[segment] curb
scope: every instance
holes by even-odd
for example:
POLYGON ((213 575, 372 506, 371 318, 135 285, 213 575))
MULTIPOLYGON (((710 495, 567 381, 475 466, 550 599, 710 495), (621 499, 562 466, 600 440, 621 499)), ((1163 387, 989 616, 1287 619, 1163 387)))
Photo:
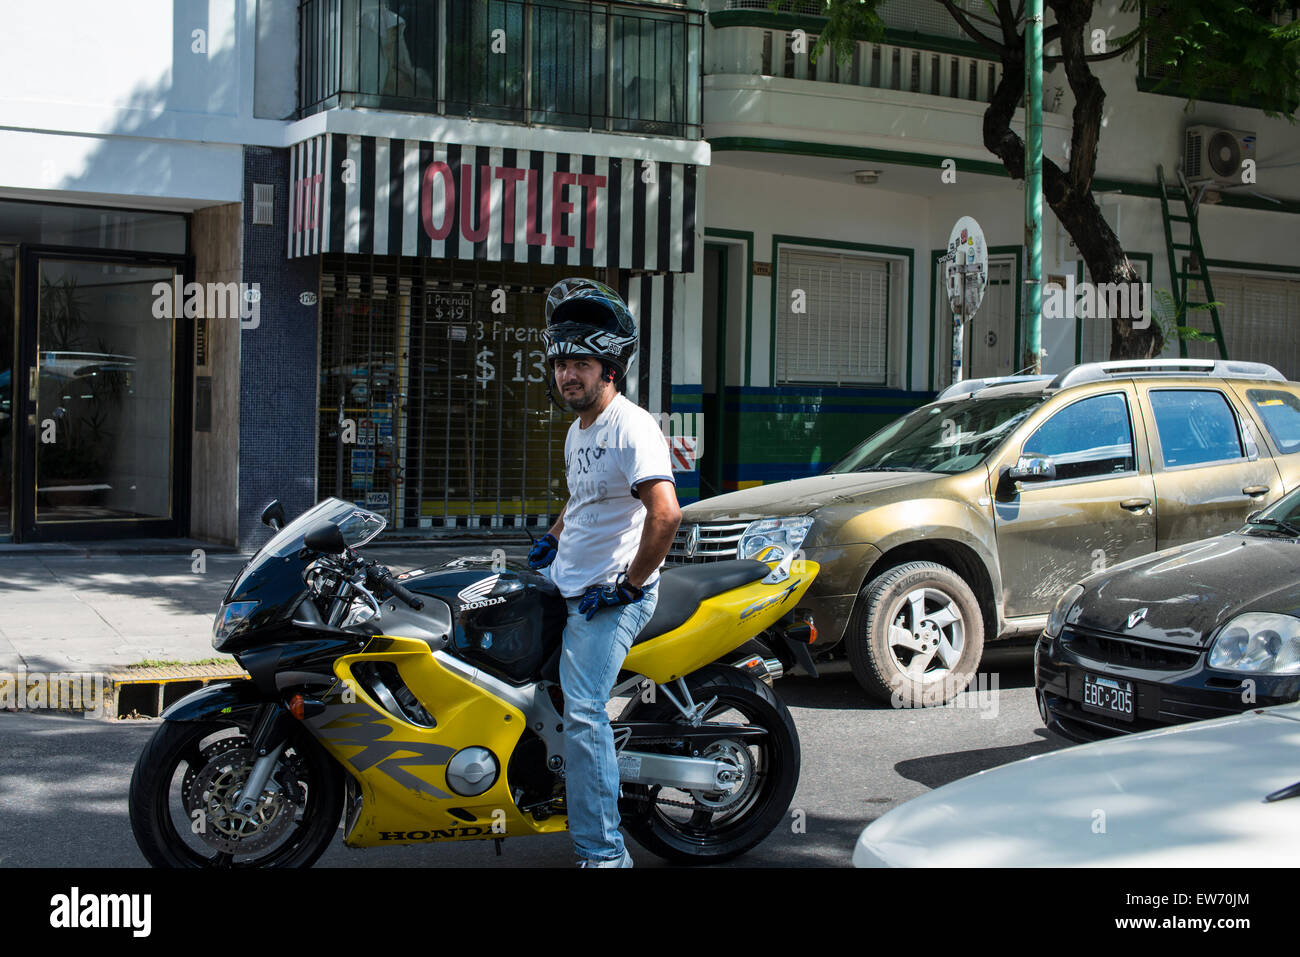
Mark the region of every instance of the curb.
POLYGON ((236 663, 211 665, 185 665, 93 672, 0 672, 0 711, 51 712, 103 719, 156 718, 174 702, 213 682, 227 680, 246 680, 250 677, 236 663))

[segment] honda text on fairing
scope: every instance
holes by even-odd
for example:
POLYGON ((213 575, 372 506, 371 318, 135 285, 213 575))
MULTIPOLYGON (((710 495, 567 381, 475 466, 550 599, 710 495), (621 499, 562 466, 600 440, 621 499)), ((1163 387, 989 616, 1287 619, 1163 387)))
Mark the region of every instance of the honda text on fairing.
MULTIPOLYGON (((262 519, 279 531, 238 574, 215 619, 213 645, 237 658, 252 679, 210 685, 173 704, 137 762, 130 789, 130 816, 137 843, 150 864, 167 867, 310 866, 326 850, 343 816, 345 844, 351 847, 549 834, 566 829, 562 700, 557 671, 566 604, 549 580, 525 567, 469 557, 397 577, 354 551, 383 530, 385 519, 347 502, 328 498, 282 529, 284 509, 272 502, 262 519)), ((663 571, 658 608, 627 656, 617 695, 631 696, 614 729, 619 755, 623 826, 646 848, 670 861, 717 862, 743 853, 765 838, 784 815, 797 785, 801 751, 792 717, 764 680, 784 670, 782 662, 805 661, 815 628, 795 607, 818 571, 816 562, 795 562, 796 551, 772 550, 763 558, 663 571), (718 665, 756 637, 773 651, 718 665)))

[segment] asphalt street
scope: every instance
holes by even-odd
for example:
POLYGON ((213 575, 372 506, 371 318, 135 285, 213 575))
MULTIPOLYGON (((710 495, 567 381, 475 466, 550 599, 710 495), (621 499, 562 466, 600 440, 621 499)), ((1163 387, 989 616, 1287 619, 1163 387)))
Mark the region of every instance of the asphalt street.
MULTIPOLYGON (((1031 667, 1023 652, 991 656, 990 670, 975 679, 976 691, 960 696, 952 707, 902 711, 868 700, 848 674, 781 679, 776 688, 795 716, 802 748, 801 781, 785 823, 753 851, 726 866, 847 866, 858 834, 865 825, 897 804, 961 777, 1066 745, 1043 729, 1033 700, 1031 667)), ((127 795, 134 762, 159 720, 108 721, 42 713, 0 713, 0 867, 138 867, 146 865, 133 840, 127 812, 127 795)), ((507 840, 499 858, 491 841, 349 850, 338 840, 320 860, 317 867, 477 867, 569 866, 574 861, 567 836, 507 840)), ((660 860, 630 843, 637 866, 663 866, 660 860)))

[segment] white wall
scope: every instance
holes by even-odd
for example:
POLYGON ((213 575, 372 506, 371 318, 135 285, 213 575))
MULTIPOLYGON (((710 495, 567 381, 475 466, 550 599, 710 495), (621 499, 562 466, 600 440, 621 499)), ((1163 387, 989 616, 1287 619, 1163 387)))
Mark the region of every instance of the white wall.
MULTIPOLYGON (((818 179, 758 171, 727 165, 728 153, 715 153, 701 210, 704 227, 754 231, 756 261, 771 261, 773 234, 908 248, 913 251, 913 338, 911 383, 904 382, 905 356, 901 351, 907 329, 891 327, 891 387, 925 390, 932 353, 929 322, 931 304, 930 261, 932 251, 945 247, 952 225, 965 214, 979 221, 989 246, 1020 246, 1024 242, 1023 189, 1013 181, 971 176, 969 188, 938 189, 930 196, 833 183, 818 179)), ((1208 258, 1300 266, 1300 216, 1208 205, 1202 208, 1201 226, 1208 258)), ((1098 199, 1119 208, 1119 236, 1128 252, 1152 255, 1152 283, 1158 288, 1171 288, 1158 200, 1107 194, 1098 199)), ((753 324, 749 371, 752 386, 770 386, 770 318, 772 278, 754 277, 753 324)), ((1058 372, 1075 364, 1075 320, 1043 318, 1042 345, 1047 353, 1043 371, 1058 372)), ((1043 275, 1075 274, 1077 254, 1057 241, 1058 224, 1050 209, 1044 209, 1043 275)), ((946 303, 937 303, 936 330, 941 356, 947 356, 946 303)), ((674 368, 675 381, 699 381, 680 377, 685 368, 674 368)), ((789 157, 792 170, 798 170, 799 157, 789 157)), ((1177 355, 1177 344, 1170 342, 1166 352, 1177 355)), ((1025 296, 1022 291, 1022 334, 1025 296)))
POLYGON ((128 3, 93 0, 47 0, 39 4, 7 3, 0 40, 0 186, 9 190, 40 189, 44 199, 147 201, 184 208, 241 199, 242 143, 282 144, 284 123, 256 120, 253 114, 253 65, 256 0, 132 0, 128 3))
MULTIPOLYGON (((793 176, 728 166, 728 152, 715 152, 702 216, 705 226, 755 231, 755 259, 769 261, 773 232, 914 249, 912 388, 925 389, 930 357, 930 250, 944 246, 953 223, 964 214, 977 218, 991 246, 1023 244, 1023 184, 1004 178, 967 174, 961 166, 966 161, 998 162, 981 144, 984 103, 819 81, 748 75, 763 30, 707 27, 707 63, 719 72, 705 78, 704 110, 706 138, 748 137, 920 154, 910 162, 938 167, 945 157, 956 158, 960 170, 957 184, 918 187, 915 178, 906 185, 911 193, 843 185, 799 175, 800 155, 783 157, 793 176)), ((1138 91, 1137 57, 1098 62, 1092 66, 1107 91, 1096 176, 1154 189, 1158 161, 1172 180, 1180 159, 1185 127, 1199 123, 1258 132, 1258 193, 1300 200, 1300 129, 1255 109, 1204 102, 1188 111, 1180 98, 1138 91)), ((1207 258, 1300 267, 1300 216, 1283 212, 1202 205, 1201 233, 1207 258)), ((1163 224, 1157 198, 1097 192, 1127 251, 1152 255, 1152 283, 1158 288, 1171 288, 1163 224)), ((1058 87, 1063 91, 1055 111, 1044 114, 1045 155, 1064 166, 1074 104, 1061 66, 1045 76, 1045 99, 1050 103, 1058 87)), ((770 279, 755 276, 750 374, 753 385, 769 385, 770 279)), ((1075 320, 1043 320, 1044 369, 1053 373, 1074 364, 1075 320)), ((1059 225, 1044 203, 1043 274, 1075 274, 1077 251, 1058 240, 1059 225)), ((1119 13, 1118 2, 1097 3, 1092 25, 1117 38, 1132 28, 1136 15, 1119 13)), ((880 167, 888 161, 863 159, 859 166, 880 167)), ((1023 134, 1023 114, 1018 112, 1012 126, 1023 134)), ((888 168, 881 183, 900 182, 888 168)), ((943 339, 943 323, 936 321, 936 336, 943 339)), ((1168 343, 1166 353, 1178 354, 1176 343, 1168 343)), ((1175 225, 1176 241, 1186 237, 1175 225)))
MULTIPOLYGON (((928 304, 929 267, 926 253, 936 242, 927 216, 917 213, 927 202, 913 195, 725 166, 726 154, 716 154, 708 175, 708 192, 700 211, 705 227, 754 231, 756 261, 769 262, 772 258, 772 237, 776 234, 851 243, 906 247, 914 251, 911 285, 914 321, 913 378, 924 389, 924 333, 928 304)), ((772 277, 753 278, 753 322, 750 355, 750 385, 770 386, 770 344, 772 277)), ((906 389, 906 326, 891 328, 889 374, 889 387, 906 389)), ((941 240, 946 242, 948 225, 941 240)))

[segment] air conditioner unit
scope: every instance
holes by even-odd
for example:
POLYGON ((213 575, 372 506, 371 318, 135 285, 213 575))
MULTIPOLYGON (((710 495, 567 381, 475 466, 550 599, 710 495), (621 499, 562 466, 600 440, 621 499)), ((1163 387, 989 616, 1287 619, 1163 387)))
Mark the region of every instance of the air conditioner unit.
POLYGON ((1189 184, 1212 183, 1225 185, 1242 183, 1242 166, 1245 160, 1254 160, 1256 152, 1256 134, 1250 131, 1228 130, 1206 125, 1189 126, 1185 131, 1184 174, 1189 184))

